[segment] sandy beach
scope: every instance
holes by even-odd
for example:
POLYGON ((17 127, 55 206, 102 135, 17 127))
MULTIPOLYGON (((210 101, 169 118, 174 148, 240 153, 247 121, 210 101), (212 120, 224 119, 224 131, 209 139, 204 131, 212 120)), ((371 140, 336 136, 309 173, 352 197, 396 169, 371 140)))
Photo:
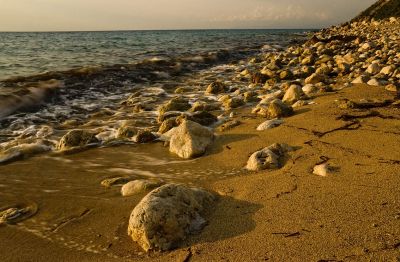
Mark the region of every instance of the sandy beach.
MULTIPOLYGON (((400 261, 400 116, 399 57, 400 19, 393 18, 382 21, 359 21, 323 30, 304 43, 261 57, 249 57, 247 66, 228 71, 233 83, 245 82, 243 89, 226 90, 215 81, 221 74, 209 76, 213 84, 200 86, 194 91, 181 90, 164 99, 158 115, 165 117, 156 125, 165 127, 162 133, 158 127, 138 131, 122 126, 124 133, 135 132, 128 138, 136 143, 109 143, 93 146, 89 143, 101 141, 99 136, 88 138, 85 132, 77 144, 65 135, 65 130, 78 127, 84 130, 100 130, 95 124, 73 123, 63 130, 56 145, 42 142, 52 150, 39 151, 38 147, 21 150, 22 154, 14 158, 12 146, 2 148, 1 157, 6 160, 0 167, 0 261, 308 261, 400 261), (166 251, 151 250, 147 252, 127 234, 132 210, 154 189, 169 182, 204 189, 215 196, 215 200, 200 213, 206 223, 199 232, 188 234, 176 247, 166 251), (187 122, 205 121, 223 115, 201 132, 211 132, 213 137, 199 157, 179 157, 180 149, 172 149, 174 135, 165 140, 167 131, 175 131, 187 122), (277 166, 264 166, 250 171, 248 162, 254 153, 276 143, 287 145, 291 148, 280 155, 277 166), (215 115, 194 115, 196 111, 183 100, 185 94, 203 93, 207 94, 199 100, 204 108, 218 103, 219 109, 201 110, 215 115), (150 181, 150 185, 129 196, 121 196, 121 185, 134 180, 150 181), (282 121, 270 128, 256 128, 264 122, 273 119, 270 106, 277 100, 283 103, 277 118, 282 121), (294 112, 284 116, 285 106, 294 112), (121 182, 110 182, 110 178, 119 178, 121 182), (270 68, 275 63, 280 69, 270 68), (7 212, 18 212, 8 216, 7 212)), ((89 121, 109 119, 108 114, 93 114, 89 121)), ((133 106, 124 103, 121 112, 132 111, 133 106)), ((29 138, 21 138, 13 146, 24 145, 29 138)), ((264 157, 259 166, 271 160, 264 157)))

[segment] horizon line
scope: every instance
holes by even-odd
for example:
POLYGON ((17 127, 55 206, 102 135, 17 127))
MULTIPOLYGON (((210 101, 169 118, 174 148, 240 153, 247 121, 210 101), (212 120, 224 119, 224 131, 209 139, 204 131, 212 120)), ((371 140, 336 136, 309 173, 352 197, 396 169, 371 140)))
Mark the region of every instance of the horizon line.
POLYGON ((188 29, 190 28, 182 29, 121 29, 99 30, 44 30, 22 31, 12 31, 14 30, 6 31, 0 31, 0 33, 73 33, 96 32, 123 32, 146 31, 210 31, 233 30, 320 30, 326 27, 321 27, 319 28, 207 28, 198 28, 188 29))

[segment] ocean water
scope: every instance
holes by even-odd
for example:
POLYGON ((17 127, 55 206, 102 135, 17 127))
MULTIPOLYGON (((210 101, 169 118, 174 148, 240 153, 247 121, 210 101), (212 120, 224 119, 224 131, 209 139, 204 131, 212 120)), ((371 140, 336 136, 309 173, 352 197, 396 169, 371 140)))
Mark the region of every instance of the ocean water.
POLYGON ((275 44, 284 45, 293 40, 293 36, 302 35, 306 30, 183 30, 179 31, 125 31, 103 32, 56 32, 24 33, 0 33, 0 81, 11 77, 35 75, 41 73, 55 71, 61 71, 88 66, 100 66, 120 64, 132 64, 147 59, 156 57, 161 58, 194 57, 210 52, 241 50, 245 49, 255 51, 267 44, 275 44))

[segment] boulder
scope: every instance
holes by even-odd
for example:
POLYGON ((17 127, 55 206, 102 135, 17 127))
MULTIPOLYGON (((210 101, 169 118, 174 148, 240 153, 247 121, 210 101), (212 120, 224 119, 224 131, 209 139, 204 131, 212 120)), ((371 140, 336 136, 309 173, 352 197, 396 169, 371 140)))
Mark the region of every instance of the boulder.
POLYGON ((312 84, 308 84, 302 87, 302 91, 307 95, 310 95, 315 93, 318 92, 318 88, 314 85, 312 84))
POLYGON ((252 171, 258 171, 268 169, 273 169, 280 168, 282 160, 284 156, 287 152, 292 151, 292 148, 285 144, 274 144, 270 146, 258 151, 254 152, 250 157, 247 162, 246 169, 252 171))
POLYGON ((180 242, 185 239, 191 234, 199 232, 206 224, 206 220, 202 216, 207 209, 211 207, 216 197, 205 190, 197 188, 191 188, 177 184, 167 184, 152 191, 142 199, 132 212, 129 219, 128 232, 129 236, 136 242, 146 251, 153 250, 164 251, 172 249, 179 246, 180 242))
POLYGON ((219 81, 215 81, 208 86, 206 90, 206 94, 218 94, 226 92, 228 89, 225 84, 219 81))
POLYGON ((170 139, 170 152, 174 153, 183 158, 191 158, 203 155, 208 147, 212 142, 214 137, 214 133, 207 128, 199 124, 189 120, 184 120, 178 127, 174 128, 173 132, 170 139))
POLYGON ((305 95, 304 92, 303 92, 301 87, 297 85, 291 85, 286 92, 282 100, 284 102, 290 104, 292 104, 301 99, 306 96, 305 95))
POLYGON ((395 71, 395 67, 391 65, 389 66, 383 67, 380 72, 382 74, 386 75, 390 75, 395 71))
POLYGON ((122 186, 121 191, 122 196, 126 197, 130 196, 150 190, 160 186, 162 184, 161 183, 157 181, 145 180, 135 180, 127 183, 122 186))
POLYGON ((175 117, 171 118, 169 118, 164 120, 160 126, 158 131, 161 135, 162 134, 170 130, 174 127, 178 126, 178 124, 175 117))
POLYGON ((374 78, 373 78, 367 82, 368 85, 373 86, 379 86, 380 84, 378 80, 374 78))
POLYGON ((284 70, 280 72, 279 76, 281 80, 288 80, 292 79, 294 75, 293 75, 292 71, 288 70, 284 70))
POLYGON ((313 170, 313 174, 320 176, 326 177, 332 173, 332 169, 329 165, 328 163, 323 163, 325 164, 322 164, 314 166, 313 170))
POLYGON ((57 149, 60 150, 66 150, 77 147, 84 147, 90 144, 94 143, 98 143, 99 141, 94 133, 84 130, 71 130, 66 134, 62 137, 57 145, 57 149))

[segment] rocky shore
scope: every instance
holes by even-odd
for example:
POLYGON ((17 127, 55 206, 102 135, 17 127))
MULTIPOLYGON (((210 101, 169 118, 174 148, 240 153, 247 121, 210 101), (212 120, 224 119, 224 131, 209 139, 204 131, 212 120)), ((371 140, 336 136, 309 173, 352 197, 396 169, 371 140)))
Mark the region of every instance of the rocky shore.
MULTIPOLYGON (((266 261, 395 261, 400 258, 400 193, 398 189, 400 166, 400 18, 392 17, 382 20, 364 19, 316 32, 307 42, 285 48, 264 46, 266 52, 225 70, 225 76, 207 74, 208 84, 174 87, 169 90, 152 89, 154 96, 143 96, 143 90, 137 91, 121 102, 117 114, 99 110, 87 123, 77 123, 70 119, 56 127, 36 126, 19 134, 17 138, 0 144, 0 169, 3 176, 13 177, 16 171, 35 165, 40 169, 47 166, 46 158, 29 158, 34 155, 50 154, 54 158, 73 154, 108 158, 100 152, 125 148, 113 146, 134 145, 154 147, 183 161, 195 159, 189 172, 193 175, 196 166, 202 169, 217 167, 240 170, 237 175, 207 183, 192 179, 186 184, 155 176, 138 179, 127 176, 105 176, 96 186, 111 198, 97 202, 86 197, 75 203, 65 202, 65 210, 58 213, 40 210, 55 210, 63 199, 62 190, 54 194, 55 203, 41 205, 32 204, 6 205, 7 199, 13 199, 12 189, 5 190, 4 207, 0 208, 0 250, 7 250, 0 257, 12 261, 18 257, 35 261, 44 255, 62 260, 97 261, 266 261), (135 112, 147 117, 145 123, 125 120, 128 113, 135 112), (50 223, 38 229, 37 225, 41 220, 50 223), (105 128, 105 121, 112 123, 105 128), (157 112, 151 111, 157 104, 157 112), (16 254, 18 249, 25 254, 16 254)), ((71 174, 79 184, 95 186, 85 173, 71 174)), ((6 182, 0 179, 3 189, 6 182)))

